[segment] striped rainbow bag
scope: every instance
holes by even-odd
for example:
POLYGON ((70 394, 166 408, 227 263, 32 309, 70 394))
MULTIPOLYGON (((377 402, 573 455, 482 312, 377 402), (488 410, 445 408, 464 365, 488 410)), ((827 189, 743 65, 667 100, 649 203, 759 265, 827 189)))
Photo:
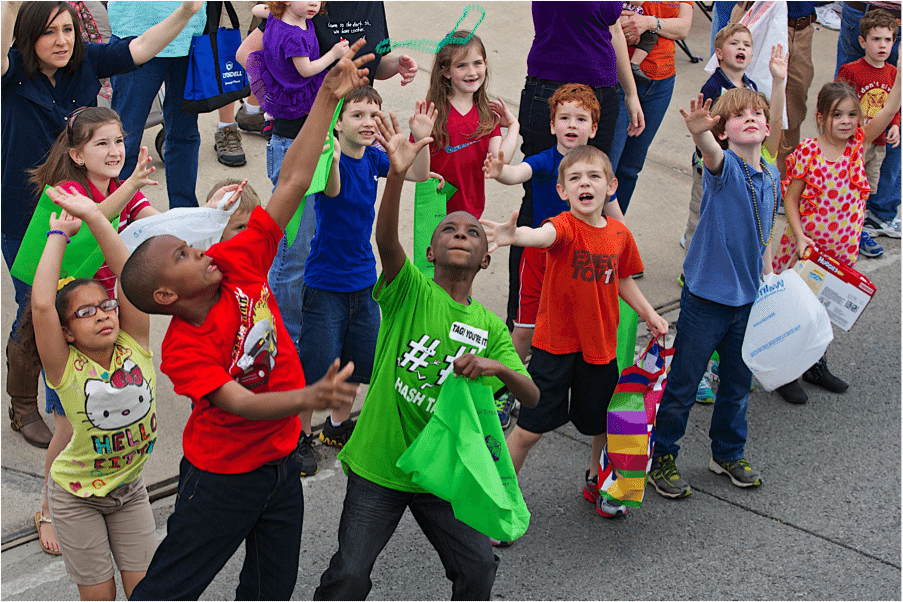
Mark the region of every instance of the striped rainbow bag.
POLYGON ((601 495, 617 504, 637 508, 641 506, 644 492, 646 475, 651 465, 651 454, 655 439, 654 425, 674 348, 666 349, 659 345, 656 338, 652 340, 635 364, 623 369, 610 403, 607 417, 608 431, 607 444, 601 456, 599 478, 601 495))

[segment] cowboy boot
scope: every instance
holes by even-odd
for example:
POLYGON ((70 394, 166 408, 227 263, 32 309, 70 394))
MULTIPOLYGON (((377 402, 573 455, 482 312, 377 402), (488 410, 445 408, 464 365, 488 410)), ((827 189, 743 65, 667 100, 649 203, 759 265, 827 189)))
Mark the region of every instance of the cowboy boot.
POLYGON ((40 416, 37 403, 38 381, 40 373, 40 366, 36 358, 31 356, 24 346, 10 338, 7 345, 7 375, 6 388, 11 400, 9 411, 12 429, 21 433, 27 442, 36 447, 47 448, 52 438, 51 432, 40 416))

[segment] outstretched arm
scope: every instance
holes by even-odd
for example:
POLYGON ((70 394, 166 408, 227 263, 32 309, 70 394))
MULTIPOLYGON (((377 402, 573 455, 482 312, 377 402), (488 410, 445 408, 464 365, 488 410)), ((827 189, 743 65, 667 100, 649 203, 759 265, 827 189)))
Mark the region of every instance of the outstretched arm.
POLYGON ((508 165, 505 159, 504 151, 499 151, 498 155, 493 154, 491 149, 487 154, 483 167, 483 171, 486 179, 494 179, 503 184, 509 185, 520 184, 527 181, 532 177, 533 173, 532 167, 528 163, 523 162, 515 166, 508 165))
MULTIPOLYGON (((119 280, 122 269, 130 254, 124 242, 93 200, 79 194, 67 194, 57 189, 48 189, 48 196, 66 212, 82 220, 89 228, 100 246, 108 266, 119 280)), ((149 316, 134 307, 119 288, 118 299, 120 303, 119 319, 121 330, 129 334, 145 349, 149 349, 149 316)))
POLYGON ((283 231, 310 186, 338 101, 355 88, 368 85, 367 68, 360 68, 374 57, 370 54, 352 59, 366 41, 361 37, 328 73, 317 95, 304 126, 290 146, 283 161, 277 186, 265 210, 283 231))
POLYGON ((49 383, 59 385, 63 376, 69 353, 69 349, 55 305, 58 281, 64 253, 69 239, 77 233, 82 223, 80 219, 70 215, 64 210, 57 219, 57 213, 52 213, 49 222, 50 230, 61 232, 48 234, 47 242, 35 273, 31 294, 31 302, 32 318, 38 350, 42 365, 49 383))
MULTIPOLYGON (((417 141, 431 135, 438 112, 433 103, 424 101, 416 103, 415 112, 409 120, 409 125, 413 139, 417 141)), ((406 181, 423 182, 430 178, 430 148, 424 147, 419 152, 413 164, 406 175, 406 181)))
POLYGON ((205 4, 201 1, 183 1, 180 7, 162 21, 150 28, 141 35, 132 40, 129 44, 129 49, 133 60, 136 66, 140 66, 153 58, 177 37, 191 19, 205 4))
POLYGON ((489 245, 489 253, 493 252, 501 246, 512 245, 527 247, 548 248, 555 242, 557 235, 555 228, 550 222, 545 222, 538 228, 533 228, 526 226, 517 227, 516 223, 519 212, 515 211, 509 221, 505 223, 499 223, 481 219, 480 222, 484 227, 489 245))
POLYGON ((398 230, 400 200, 405 174, 414 162, 418 153, 432 141, 432 137, 426 137, 412 144, 409 139, 401 130, 394 114, 390 113, 389 120, 381 115, 377 122, 379 132, 376 137, 389 155, 390 167, 376 223, 375 236, 383 270, 383 276, 386 283, 391 283, 403 267, 406 256, 400 241, 398 230))
POLYGON ((688 114, 683 108, 679 109, 691 134, 695 144, 702 154, 704 164, 709 171, 716 175, 720 174, 725 156, 723 150, 716 140, 711 130, 718 121, 718 117, 714 118, 710 116, 709 110, 712 104, 712 99, 705 100, 701 92, 697 98, 690 101, 690 110, 688 114))
POLYGON ((5 75, 9 68, 9 63, 8 54, 11 48, 13 38, 14 28, 21 2, 17 1, 4 1, 2 4, 2 19, 0 19, 0 40, 2 40, 0 50, 2 53, 2 75, 5 75))
POLYGON ((782 135, 786 80, 789 61, 789 52, 785 55, 781 43, 773 46, 769 67, 772 77, 772 86, 769 110, 770 110, 770 132, 763 145, 768 154, 773 157, 777 156, 782 135))
POLYGON ((397 74, 401 76, 401 85, 405 86, 413 81, 418 71, 418 66, 415 60, 409 56, 404 54, 398 55, 390 55, 383 56, 376 70, 375 79, 380 80, 385 80, 390 79, 397 74))
POLYGON ((500 97, 495 101, 490 101, 491 110, 499 117, 500 122, 500 126, 507 129, 505 136, 501 139, 497 137, 490 140, 489 151, 495 153, 508 157, 509 163, 516 150, 519 132, 519 122, 500 97))
POLYGON ((254 393, 235 381, 230 381, 215 390, 207 396, 211 403, 223 410, 250 420, 271 420, 289 417, 305 410, 320 410, 327 409, 349 411, 358 391, 359 385, 346 382, 355 369, 352 361, 339 370, 339 359, 336 359, 322 379, 301 389, 286 391, 254 393))

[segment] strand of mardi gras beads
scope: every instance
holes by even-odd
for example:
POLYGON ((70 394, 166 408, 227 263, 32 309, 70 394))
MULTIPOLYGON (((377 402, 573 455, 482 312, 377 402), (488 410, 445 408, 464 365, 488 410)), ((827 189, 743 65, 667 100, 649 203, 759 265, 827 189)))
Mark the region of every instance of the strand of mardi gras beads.
POLYGON ((387 54, 395 48, 403 47, 410 48, 433 54, 438 53, 446 44, 464 45, 471 39, 477 28, 485 17, 486 13, 485 9, 477 5, 469 5, 465 7, 463 14, 452 29, 442 40, 437 42, 432 40, 422 39, 414 39, 394 42, 387 38, 379 43, 375 48, 375 52, 382 54, 387 54), (476 24, 466 38, 458 38, 453 35, 461 23, 467 16, 471 10, 478 11, 482 14, 476 24))

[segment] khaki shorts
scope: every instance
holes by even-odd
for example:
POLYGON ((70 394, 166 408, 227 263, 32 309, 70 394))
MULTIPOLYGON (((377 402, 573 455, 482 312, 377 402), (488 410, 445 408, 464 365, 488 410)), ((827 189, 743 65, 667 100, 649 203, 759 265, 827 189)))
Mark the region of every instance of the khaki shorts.
POLYGON ((114 578, 113 558, 120 571, 142 572, 147 570, 156 548, 155 524, 143 478, 139 478, 131 483, 119 487, 106 496, 82 498, 68 492, 51 478, 47 485, 47 497, 54 529, 57 536, 65 565, 71 580, 78 585, 97 585, 114 578))

